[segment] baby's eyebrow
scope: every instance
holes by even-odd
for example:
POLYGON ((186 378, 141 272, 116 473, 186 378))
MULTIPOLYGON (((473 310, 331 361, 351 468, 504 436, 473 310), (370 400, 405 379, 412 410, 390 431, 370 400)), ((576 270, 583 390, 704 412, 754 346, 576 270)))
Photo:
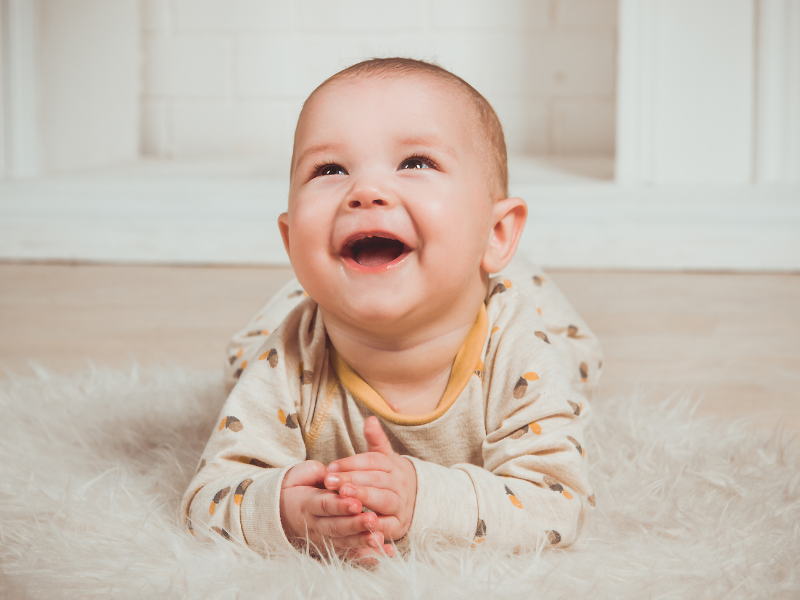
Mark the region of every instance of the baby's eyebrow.
POLYGON ((340 144, 334 143, 326 143, 309 147, 300 154, 295 162, 295 168, 311 155, 332 152, 340 149, 340 144))
POLYGON ((441 139, 434 135, 428 136, 415 136, 402 138, 398 141, 401 145, 423 147, 431 148, 441 150, 456 158, 457 158, 457 153, 454 148, 442 141, 441 139))

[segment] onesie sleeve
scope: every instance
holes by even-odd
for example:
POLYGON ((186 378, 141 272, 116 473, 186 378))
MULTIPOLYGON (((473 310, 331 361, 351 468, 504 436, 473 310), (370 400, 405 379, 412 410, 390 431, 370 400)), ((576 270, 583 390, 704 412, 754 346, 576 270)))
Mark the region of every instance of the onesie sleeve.
POLYGON ((227 346, 224 367, 224 379, 229 391, 235 386, 247 365, 252 362, 261 346, 265 344, 267 339, 279 326, 292 310, 308 297, 296 278, 292 278, 277 292, 270 299, 243 328, 234 335, 227 346))
POLYGON ((460 516, 440 514, 424 509, 420 513, 434 516, 429 523, 412 523, 412 529, 441 528, 437 523, 447 523, 454 529, 448 537, 463 537, 468 532, 474 543, 485 543, 517 551, 534 548, 541 544, 563 547, 574 543, 585 529, 595 501, 587 475, 584 427, 591 413, 587 400, 573 388, 567 365, 552 344, 534 304, 522 294, 511 294, 513 288, 504 285, 489 301, 488 309, 492 331, 484 362, 484 382, 486 435, 481 444, 482 467, 474 464, 456 464, 450 469, 417 460, 412 461, 427 482, 439 480, 435 496, 450 498, 459 495, 460 516), (459 471, 471 480, 471 489, 446 471, 459 471))
POLYGON ((217 536, 246 545, 264 555, 294 549, 283 531, 280 519, 280 491, 283 478, 290 468, 307 459, 303 433, 326 366, 324 328, 316 326, 316 304, 309 300, 291 312, 282 325, 270 336, 245 368, 238 382, 223 407, 203 454, 196 474, 184 495, 181 506, 182 517, 191 533, 197 537, 217 536))
POLYGON ((497 282, 512 281, 516 288, 531 298, 552 344, 559 352, 565 363, 573 387, 582 392, 597 385, 602 374, 604 353, 597 337, 567 299, 553 280, 541 267, 534 264, 525 257, 518 253, 499 278, 497 282))

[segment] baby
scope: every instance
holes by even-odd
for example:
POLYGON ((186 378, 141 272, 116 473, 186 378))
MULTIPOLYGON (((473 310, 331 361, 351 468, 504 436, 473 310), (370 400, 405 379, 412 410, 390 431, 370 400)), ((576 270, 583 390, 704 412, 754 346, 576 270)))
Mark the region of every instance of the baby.
POLYGON ((288 212, 279 216, 279 229, 297 277, 234 339, 229 364, 236 382, 182 502, 182 513, 192 533, 236 540, 265 555, 310 544, 320 553, 330 549, 348 558, 370 560, 382 552, 390 556, 422 532, 434 532, 458 544, 490 543, 515 551, 546 544, 564 546, 578 539, 595 504, 585 461, 584 428, 590 409, 580 390, 596 378, 603 363, 596 339, 542 272, 510 265, 527 218, 524 200, 508 197, 505 143, 500 122, 488 102, 466 82, 438 66, 409 59, 372 59, 347 68, 321 84, 306 101, 297 123, 291 167, 288 212))

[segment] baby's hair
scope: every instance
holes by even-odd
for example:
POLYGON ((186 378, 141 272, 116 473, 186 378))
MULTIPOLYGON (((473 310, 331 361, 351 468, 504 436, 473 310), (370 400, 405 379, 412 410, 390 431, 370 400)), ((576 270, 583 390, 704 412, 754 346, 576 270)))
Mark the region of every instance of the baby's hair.
POLYGON ((502 125, 492 106, 479 92, 463 79, 434 63, 402 57, 376 58, 363 61, 346 68, 330 77, 321 84, 309 95, 304 104, 304 109, 319 92, 330 84, 343 79, 354 79, 360 77, 389 77, 419 74, 430 76, 453 86, 466 95, 475 111, 476 117, 475 125, 484 139, 482 146, 487 159, 493 164, 491 187, 494 200, 508 197, 508 177, 507 152, 502 125))

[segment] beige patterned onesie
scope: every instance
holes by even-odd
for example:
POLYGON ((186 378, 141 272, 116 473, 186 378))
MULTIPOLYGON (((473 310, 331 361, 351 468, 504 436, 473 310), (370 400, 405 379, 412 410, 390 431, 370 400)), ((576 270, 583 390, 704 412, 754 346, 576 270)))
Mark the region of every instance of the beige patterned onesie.
POLYGON ((587 476, 583 431, 591 410, 581 390, 596 379, 603 364, 598 341, 540 269, 518 263, 490 281, 487 299, 456 358, 444 396, 432 414, 413 417, 396 413, 338 354, 329 341, 317 306, 294 281, 289 283, 232 343, 228 366, 232 381, 238 381, 225 404, 182 503, 183 518, 194 535, 217 535, 243 543, 263 554, 293 550, 281 527, 279 503, 282 478, 292 466, 310 458, 325 463, 367 450, 362 431, 366 417, 377 415, 395 451, 410 458, 417 472, 417 497, 409 538, 434 531, 459 544, 486 542, 513 550, 532 548, 545 539, 552 545, 570 545, 581 535, 596 501, 587 476), (277 315, 289 314, 271 331, 277 315))

